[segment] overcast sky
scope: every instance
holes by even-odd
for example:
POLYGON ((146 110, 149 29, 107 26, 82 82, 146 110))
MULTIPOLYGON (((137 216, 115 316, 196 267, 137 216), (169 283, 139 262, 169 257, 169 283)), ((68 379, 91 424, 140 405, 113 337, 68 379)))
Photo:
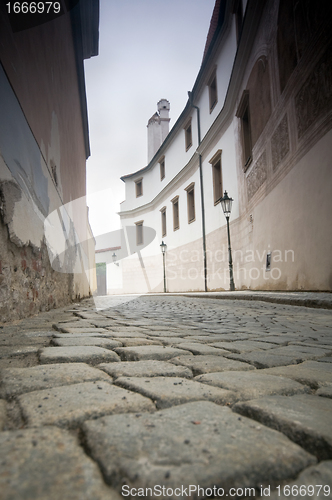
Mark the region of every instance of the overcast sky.
POLYGON ((89 120, 91 155, 87 163, 87 184, 90 221, 95 236, 120 228, 119 218, 116 214, 120 209, 119 203, 125 199, 124 183, 120 180, 121 176, 138 170, 147 165, 147 121, 157 110, 157 103, 162 97, 170 100, 170 128, 174 125, 186 104, 188 98, 187 91, 192 89, 201 64, 205 44, 215 0, 101 0, 100 22, 99 55, 85 61, 85 70, 89 120))

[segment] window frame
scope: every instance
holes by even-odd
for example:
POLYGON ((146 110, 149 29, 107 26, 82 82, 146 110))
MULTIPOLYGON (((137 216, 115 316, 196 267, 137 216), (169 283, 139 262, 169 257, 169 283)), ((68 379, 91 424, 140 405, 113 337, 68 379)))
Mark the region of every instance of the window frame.
POLYGON ((136 230, 136 246, 140 246, 144 244, 143 230, 143 226, 144 220, 140 220, 142 221, 135 222, 136 230), (139 229, 140 227, 141 229, 141 230, 139 229))
POLYGON ((135 190, 136 198, 143 196, 143 177, 140 178, 136 180, 135 181, 135 190), (140 185, 140 190, 139 188, 140 185))
POLYGON ((236 117, 240 118, 241 124, 242 148, 242 153, 243 169, 245 173, 252 161, 252 148, 251 127, 250 118, 249 95, 249 90, 244 90, 236 113, 236 117))
POLYGON ((211 114, 213 110, 218 102, 218 95, 217 82, 216 71, 216 67, 215 67, 208 81, 209 97, 209 109, 211 114))
POLYGON ((196 220, 195 195, 195 182, 192 182, 190 185, 185 188, 185 190, 187 193, 187 209, 188 225, 196 220))
POLYGON ((171 202, 173 206, 173 231, 179 230, 180 226, 179 206, 179 196, 175 196, 171 201, 171 202), (177 221, 177 225, 176 223, 177 221))
POLYGON ((220 204, 220 199, 223 195, 223 183, 222 168, 222 164, 221 159, 222 151, 220 148, 215 154, 209 161, 211 165, 212 169, 213 193, 214 205, 220 204), (216 168, 219 163, 219 169, 216 168))
POLYGON ((235 16, 236 29, 237 43, 239 43, 240 38, 242 30, 243 20, 243 9, 242 0, 234 0, 232 11, 232 12, 235 16))
POLYGON ((193 144, 192 137, 192 118, 190 117, 191 118, 187 121, 185 127, 184 125, 185 139, 185 146, 186 152, 191 148, 193 144))
POLYGON ((165 237, 167 234, 167 220, 166 211, 167 207, 165 206, 160 209, 161 215, 161 229, 162 237, 165 237))
POLYGON ((162 181, 165 177, 165 156, 164 156, 159 160, 160 170, 160 180, 162 181))

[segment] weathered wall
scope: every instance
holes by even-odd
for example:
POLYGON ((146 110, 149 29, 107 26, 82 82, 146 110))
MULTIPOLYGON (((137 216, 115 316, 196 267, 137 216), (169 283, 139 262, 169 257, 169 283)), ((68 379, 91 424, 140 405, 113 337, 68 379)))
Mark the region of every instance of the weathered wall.
POLYGON ((50 265, 47 248, 44 241, 39 249, 30 244, 20 247, 11 242, 8 235, 8 228, 3 222, 3 217, 0 218, 0 323, 22 318, 35 314, 39 312, 66 305, 72 300, 73 282, 73 274, 56 273, 50 265))
POLYGON ((49 22, 22 31, 12 32, 4 3, 0 6, 0 161, 1 239, 0 255, 1 267, 1 312, 0 321, 12 320, 52 307, 56 307, 90 294, 95 287, 93 237, 88 223, 85 197, 86 183, 86 157, 89 153, 83 119, 85 108, 84 82, 80 73, 83 66, 83 54, 73 32, 71 13, 67 13, 49 22), (60 259, 54 259, 45 230, 50 234, 58 232, 59 228, 50 224, 51 213, 57 214, 65 245, 56 249, 60 259), (67 245, 71 246, 71 254, 67 259, 67 266, 61 268, 58 264, 67 245))

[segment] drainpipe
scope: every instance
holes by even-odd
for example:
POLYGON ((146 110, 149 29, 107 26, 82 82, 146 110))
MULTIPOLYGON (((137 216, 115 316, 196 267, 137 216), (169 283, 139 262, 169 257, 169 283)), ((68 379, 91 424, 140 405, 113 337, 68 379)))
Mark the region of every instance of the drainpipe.
MULTIPOLYGON (((205 213, 204 202, 203 181, 202 160, 202 156, 203 155, 199 154, 199 161, 200 183, 201 202, 202 216, 202 229, 203 251, 204 275, 204 289, 207 293, 207 273, 206 250, 206 244, 205 221, 205 213)), ((188 92, 189 99, 191 106, 197 110, 197 117, 198 139, 198 146, 200 145, 201 141, 200 115, 199 107, 193 104, 192 96, 192 92, 188 92)))

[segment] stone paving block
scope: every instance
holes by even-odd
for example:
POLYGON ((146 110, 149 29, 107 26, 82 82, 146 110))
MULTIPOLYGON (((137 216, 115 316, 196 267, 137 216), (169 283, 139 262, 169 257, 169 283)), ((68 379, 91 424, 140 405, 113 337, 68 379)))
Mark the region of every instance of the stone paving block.
POLYGON ((167 330, 168 331, 163 331, 155 330, 157 331, 151 330, 152 331, 145 329, 144 332, 145 333, 150 337, 158 338, 159 337, 175 337, 173 336, 179 337, 183 337, 188 336, 188 332, 178 332, 167 330))
POLYGON ((2 399, 0 399, 0 430, 1 432, 4 428, 6 421, 7 416, 6 411, 6 401, 2 399))
MULTIPOLYGON (((145 345, 162 345, 162 342, 155 340, 144 338, 130 338, 120 337, 116 340, 121 341, 122 346, 127 347, 133 347, 145 345)), ((116 337, 113 338, 116 339, 116 337)))
POLYGON ((242 353, 251 352, 257 350, 265 350, 272 349, 277 346, 271 343, 267 343, 256 341, 247 341, 223 342, 214 342, 208 345, 221 348, 226 349, 230 352, 238 353, 242 353))
POLYGON ((159 410, 161 409, 194 401, 203 400, 207 400, 212 401, 218 404, 230 404, 234 402, 233 394, 230 391, 213 387, 180 377, 154 377, 150 378, 136 377, 120 377, 113 383, 129 390, 135 391, 153 400, 159 410))
POLYGON ((279 334, 281 335, 270 335, 266 336, 266 335, 259 336, 254 340, 258 340, 261 342, 266 342, 281 345, 286 345, 291 342, 297 340, 297 336, 291 336, 283 334, 279 334))
MULTIPOLYGON (((332 346, 331 344, 327 344, 323 342, 314 342, 316 343, 305 341, 302 342, 298 341, 292 341, 294 342, 289 342, 289 345, 296 346, 312 347, 321 349, 325 349, 331 352, 332 350, 332 346)), ((327 355, 329 354, 327 353, 323 353, 327 355)))
POLYGON ((125 338, 147 338, 147 336, 146 334, 142 332, 122 331, 108 330, 108 337, 115 338, 120 338, 118 339, 125 338))
POLYGON ((226 389, 231 391, 235 391, 235 397, 237 401, 242 400, 256 399, 260 397, 278 394, 279 395, 291 395, 299 393, 306 393, 311 392, 309 388, 299 383, 289 379, 261 373, 261 370, 246 372, 217 372, 198 376, 193 380, 226 389))
POLYGON ((111 334, 110 336, 108 330, 103 330, 103 334, 102 332, 96 332, 98 333, 92 332, 88 332, 84 331, 77 333, 76 332, 72 333, 67 333, 57 332, 52 335, 53 338, 63 339, 66 338, 71 338, 69 339, 78 338, 83 338, 87 337, 92 338, 90 337, 105 338, 113 338, 111 334))
POLYGON ((159 334, 168 333, 168 332, 177 333, 179 329, 178 328, 174 328, 174 326, 170 326, 170 323, 166 328, 164 324, 162 325, 157 325, 155 321, 153 323, 151 322, 147 325, 145 326, 145 330, 148 331, 159 334))
POLYGON ((184 337, 186 338, 190 338, 193 340, 201 341, 203 342, 207 341, 212 342, 233 342, 237 340, 245 340, 249 338, 248 334, 237 333, 231 334, 212 334, 208 332, 205 333, 207 334, 201 335, 193 335, 189 337, 184 337))
POLYGON ((159 337, 149 336, 149 339, 155 340, 164 345, 169 346, 175 345, 186 342, 192 342, 194 341, 190 338, 176 337, 159 337))
POLYGON ((169 360, 173 364, 185 366, 191 369, 195 375, 206 373, 228 371, 252 370, 256 369, 252 365, 242 362, 229 359, 222 356, 206 355, 201 355, 197 356, 178 356, 169 360))
POLYGON ((231 353, 226 356, 229 358, 235 360, 246 362, 251 364, 258 368, 267 368, 286 365, 295 364, 298 362, 298 358, 295 356, 277 355, 270 351, 269 352, 256 350, 251 352, 240 354, 231 353))
POLYGON ((315 361, 307 361, 300 364, 292 366, 286 366, 273 368, 264 370, 265 373, 287 377, 309 386, 314 389, 318 389, 318 388, 332 383, 332 365, 315 361))
POLYGON ((194 331, 193 332, 189 334, 187 333, 185 337, 182 337, 186 340, 193 341, 198 341, 200 342, 209 339, 212 335, 207 332, 202 332, 196 333, 198 332, 194 331))
POLYGON ((63 323, 59 323, 55 324, 52 325, 55 330, 60 331, 66 333, 68 328, 83 329, 87 328, 91 329, 93 327, 91 323, 87 321, 81 321, 76 321, 63 323))
POLYGON ((332 351, 327 351, 324 349, 315 347, 311 347, 296 345, 298 346, 292 345, 287 345, 289 346, 279 347, 273 350, 273 354, 279 355, 292 356, 297 359, 301 361, 312 359, 316 359, 325 355, 332 352, 332 351))
POLYGON ((7 431, 0 434, 1 457, 0 462, 0 495, 2 499, 11 500, 57 500, 62 499, 67 500, 119 500, 119 495, 113 490, 107 487, 96 464, 86 455, 74 436, 67 431, 50 426, 42 429, 27 429, 16 431, 7 431))
POLYGON ((280 396, 264 397, 264 398, 238 403, 233 407, 233 410, 243 415, 257 420, 266 425, 282 432, 295 442, 299 444, 305 449, 316 456, 320 460, 332 458, 332 401, 329 399, 312 395, 296 395, 288 397, 280 396))
POLYGON ((174 366, 176 365, 163 361, 148 360, 144 361, 132 361, 116 363, 103 363, 97 366, 99 369, 103 370, 108 374, 115 378, 123 376, 132 377, 152 377, 159 376, 192 378, 193 375, 190 369, 182 366, 174 366))
POLYGON ((150 400, 138 394, 114 386, 110 383, 105 381, 99 381, 97 382, 87 382, 37 391, 18 396, 18 400, 25 418, 29 427, 36 427, 44 425, 56 425, 62 427, 73 427, 81 424, 85 419, 98 418, 104 415, 116 413, 154 411, 155 407, 150 400))
POLYGON ((113 339, 96 337, 86 337, 78 338, 80 337, 67 338, 56 338, 52 339, 51 344, 55 346, 63 347, 72 346, 95 346, 107 348, 111 349, 117 347, 121 347, 122 343, 113 339))
POLYGON ((291 495, 292 487, 296 497, 305 500, 310 500, 324 498, 332 498, 331 492, 332 488, 332 461, 324 461, 316 465, 309 467, 299 474, 298 478, 294 481, 287 481, 287 484, 284 490, 284 485, 280 485, 280 490, 278 489, 271 490, 270 500, 279 500, 293 499, 295 495, 291 495))
MULTIPOLYGON (((210 402, 201 401, 177 406, 151 414, 135 415, 116 415, 84 423, 83 428, 87 444, 92 456, 101 466, 107 479, 120 492, 124 480, 126 485, 137 488, 153 487, 159 485, 174 489, 182 486, 186 488, 190 485, 198 485, 203 488, 223 487, 227 492, 230 488, 256 487, 264 483, 279 481, 295 475, 304 468, 315 463, 316 459, 280 433, 235 414, 228 407, 222 407, 210 402)), ((176 491, 174 496, 168 494, 166 498, 185 498, 185 495, 176 496, 176 491)), ((190 497, 197 498, 197 492, 190 497)))
POLYGON ((209 345, 198 343, 192 343, 186 342, 188 343, 177 344, 177 348, 183 349, 189 351, 195 355, 222 355, 226 353, 226 354, 229 352, 224 349, 219 349, 215 347, 212 347, 209 345))
POLYGON ((10 357, 18 357, 23 355, 32 354, 37 354, 39 350, 39 346, 23 346, 18 349, 17 348, 2 346, 1 348, 0 355, 0 359, 10 357))
POLYGON ((103 380, 110 380, 108 376, 102 371, 83 363, 61 363, 57 364, 42 365, 28 368, 7 368, 2 370, 0 374, 0 392, 3 397, 11 397, 23 393, 59 386, 63 386, 83 382, 103 380))
POLYGON ((160 360, 167 360, 176 356, 180 354, 186 354, 186 351, 179 349, 170 347, 158 346, 139 346, 135 347, 125 347, 116 349, 116 353, 120 356, 121 360, 128 361, 135 361, 151 359, 160 360))
POLYGON ((25 336, 29 338, 42 337, 52 337, 54 334, 54 330, 47 330, 45 331, 31 331, 23 332, 25 336))
POLYGON ((330 398, 332 399, 332 384, 325 386, 317 390, 316 394, 319 396, 330 398))
POLYGON ((108 330, 101 328, 95 328, 93 327, 89 328, 64 328, 61 330, 67 330, 58 332, 58 335, 66 335, 70 334, 74 335, 96 335, 100 336, 103 334, 107 334, 108 330))
POLYGON ((40 350, 39 356, 41 364, 52 363, 85 362, 94 364, 104 362, 120 361, 120 359, 114 351, 95 346, 69 346, 67 347, 48 347, 40 350))
POLYGON ((105 318, 100 318, 96 319, 93 319, 89 320, 90 324, 94 325, 95 327, 102 328, 106 328, 113 327, 114 325, 114 320, 105 318))
MULTIPOLYGON (((97 321, 101 319, 105 319, 104 317, 97 313, 83 312, 75 312, 74 314, 76 317, 88 320, 93 320, 97 321)), ((112 318, 105 318, 109 320, 112 318)))

